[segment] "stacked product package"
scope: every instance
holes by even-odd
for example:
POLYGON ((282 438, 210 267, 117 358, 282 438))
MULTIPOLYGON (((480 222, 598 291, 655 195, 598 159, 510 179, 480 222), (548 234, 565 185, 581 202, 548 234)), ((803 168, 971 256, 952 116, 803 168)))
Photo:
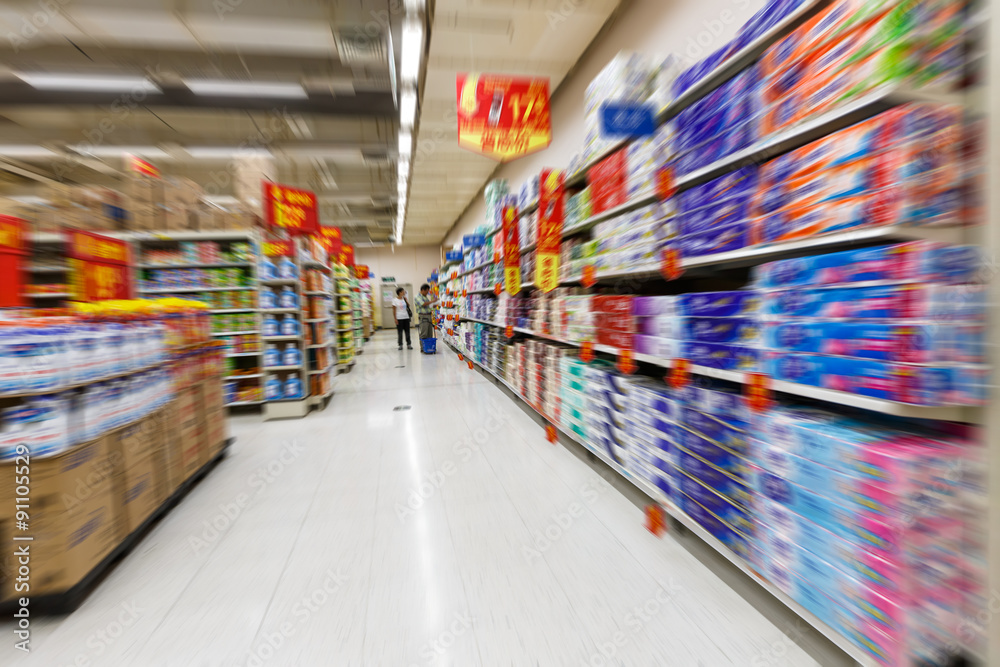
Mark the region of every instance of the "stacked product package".
POLYGON ((627 387, 629 380, 617 372, 612 365, 605 362, 595 362, 586 366, 585 383, 585 391, 587 398, 587 407, 585 425, 590 441, 594 446, 607 452, 614 461, 621 462, 626 455, 626 445, 627 439, 625 414, 627 403, 627 387))
POLYGON ((984 365, 985 299, 981 286, 972 285, 980 265, 976 248, 920 241, 781 261, 759 267, 755 279, 762 296, 762 312, 766 321, 767 373, 776 379, 839 390, 880 399, 925 405, 974 404, 983 402, 987 375, 984 365))
POLYGON ((675 478, 674 469, 677 405, 665 386, 661 383, 632 378, 628 383, 628 393, 625 404, 625 453, 623 464, 627 470, 660 490, 664 496, 673 497, 675 478))
POLYGON ((581 361, 576 356, 564 355, 560 361, 560 373, 562 380, 560 391, 561 409, 560 422, 564 429, 578 438, 589 442, 589 432, 587 428, 587 417, 588 401, 586 380, 588 365, 581 361))
POLYGON ((587 176, 591 214, 595 215, 606 212, 635 200, 650 197, 656 193, 659 171, 662 166, 675 159, 676 143, 673 124, 665 124, 659 127, 652 138, 632 142, 612 154, 590 169, 587 176))
POLYGON ((592 246, 580 255, 587 258, 586 264, 592 264, 598 272, 611 271, 634 271, 659 266, 663 249, 675 235, 673 200, 667 202, 651 204, 599 223, 592 230, 593 240, 583 244, 592 246))
POLYGON ((509 196, 509 183, 504 179, 489 181, 484 190, 484 194, 487 215, 486 228, 490 230, 498 230, 502 228, 502 211, 505 198, 509 196))
POLYGON ((633 297, 629 295, 602 295, 591 296, 591 306, 596 344, 622 349, 634 349, 634 340, 636 333, 636 322, 633 312, 633 297))
POLYGON ((963 433, 917 424, 910 427, 860 420, 815 410, 777 408, 756 418, 752 443, 758 524, 754 558, 765 575, 810 611, 884 665, 945 664, 956 647, 956 636, 971 597, 977 595, 971 570, 973 555, 967 551, 963 484, 976 447, 963 433))

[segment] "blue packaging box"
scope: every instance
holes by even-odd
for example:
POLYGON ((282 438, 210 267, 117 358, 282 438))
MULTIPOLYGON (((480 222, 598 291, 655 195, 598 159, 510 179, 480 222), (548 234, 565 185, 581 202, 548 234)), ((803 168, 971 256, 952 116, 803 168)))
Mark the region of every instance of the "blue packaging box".
POLYGON ((830 254, 777 261, 757 267, 754 272, 754 285, 764 289, 798 286, 817 286, 861 282, 915 280, 924 282, 961 283, 972 282, 981 265, 980 251, 973 246, 953 246, 923 241, 844 251, 830 254))
POLYGON ((681 323, 682 339, 695 342, 716 343, 725 343, 752 346, 757 346, 761 341, 761 327, 757 319, 737 318, 684 318, 681 323))
POLYGON ((723 370, 749 372, 755 372, 761 367, 763 358, 762 350, 753 347, 716 343, 684 342, 682 346, 684 357, 694 365, 723 370))
POLYGON ((682 474, 680 481, 680 491, 695 501, 729 526, 745 534, 750 535, 754 534, 755 521, 751 512, 727 499, 695 478, 682 474))
POLYGON ((748 508, 752 507, 754 492, 752 486, 733 475, 711 465, 683 449, 675 448, 674 463, 676 468, 697 479, 720 494, 742 506, 748 508))
POLYGON ((764 328, 764 347, 774 350, 811 353, 920 364, 965 361, 969 363, 976 360, 977 348, 974 335, 962 341, 962 350, 956 337, 958 327, 930 324, 896 324, 833 322, 794 322, 790 323, 771 323, 764 328))
POLYGON ((750 196, 735 198, 711 203, 700 209, 682 213, 679 219, 679 234, 683 236, 700 235, 713 230, 745 221, 751 217, 750 196))
POLYGON ((740 479, 747 479, 751 469, 750 463, 738 453, 727 449, 679 425, 676 430, 677 437, 675 442, 679 447, 724 471, 740 479))
POLYGON ((847 498, 856 484, 850 477, 837 470, 789 453, 781 448, 768 444, 761 440, 755 439, 751 447, 752 453, 749 458, 762 469, 822 496, 833 498, 847 498))
POLYGON ((747 537, 728 525, 694 500, 679 491, 677 495, 681 509, 697 523, 732 551, 748 562, 750 558, 750 545, 747 537))
POLYGON ((684 294, 679 296, 676 303, 678 315, 690 317, 749 317, 757 315, 760 311, 761 305, 761 297, 759 292, 752 290, 739 290, 741 291, 707 292, 684 294))
POLYGON ((705 414, 712 415, 715 419, 723 421, 741 430, 745 430, 750 422, 752 416, 743 395, 734 389, 699 384, 689 384, 678 391, 677 396, 679 401, 684 405, 705 414))
POLYGON ((689 430, 731 450, 745 455, 749 450, 747 431, 743 429, 704 413, 689 407, 682 407, 681 412, 680 423, 689 430))
POLYGON ((968 382, 963 379, 962 367, 938 366, 925 366, 830 356, 781 353, 770 353, 774 356, 764 362, 765 372, 775 379, 800 384, 825 388, 879 399, 919 405, 974 404, 976 401, 968 382))
POLYGON ((661 419, 656 416, 637 413, 627 413, 625 418, 627 431, 651 444, 666 441, 672 442, 675 438, 675 426, 669 421, 661 419))
POLYGON ((741 169, 685 191, 678 195, 678 208, 682 215, 700 209, 713 203, 734 199, 745 200, 753 197, 756 192, 758 183, 758 168, 754 166, 749 166, 741 169))
POLYGON ((768 291, 763 292, 762 313, 779 317, 839 318, 848 319, 908 319, 935 318, 947 316, 949 312, 949 299, 955 295, 956 291, 945 286, 936 284, 908 284, 855 287, 806 288, 768 291))

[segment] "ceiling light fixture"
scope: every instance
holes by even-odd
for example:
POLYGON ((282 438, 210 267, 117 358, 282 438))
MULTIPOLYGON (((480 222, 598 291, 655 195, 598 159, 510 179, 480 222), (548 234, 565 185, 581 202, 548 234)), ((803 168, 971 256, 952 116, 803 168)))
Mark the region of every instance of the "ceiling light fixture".
POLYGON ((409 130, 400 130, 399 139, 399 155, 409 157, 412 153, 412 136, 409 130))
POLYGON ((272 153, 268 149, 259 147, 247 147, 235 146, 233 147, 187 147, 184 149, 193 159, 226 159, 246 157, 272 157, 272 153))
POLYGON ((0 157, 23 158, 48 157, 55 155, 55 152, 42 146, 28 145, 0 145, 0 157))
POLYGON ((417 85, 423 54, 423 26, 419 19, 409 18, 403 22, 401 42, 401 60, 400 79, 404 86, 417 85))
POLYGON ((267 82, 203 79, 183 79, 184 84, 195 94, 205 96, 260 97, 291 99, 306 99, 308 95, 304 88, 298 83, 286 82, 267 82))
POLYGON ((125 155, 133 155, 146 158, 157 159, 171 159, 171 155, 159 147, 151 146, 128 146, 106 145, 94 145, 82 144, 67 146, 70 150, 83 155, 89 155, 95 157, 121 157, 125 155))
POLYGON ((124 92, 132 92, 161 93, 161 89, 146 77, 132 76, 99 76, 68 74, 28 73, 15 73, 16 76, 26 83, 39 90, 101 92, 119 93, 124 92))
POLYGON ((400 119, 401 127, 408 129, 413 128, 415 123, 417 102, 417 94, 415 90, 411 89, 407 89, 402 92, 400 99, 400 119))

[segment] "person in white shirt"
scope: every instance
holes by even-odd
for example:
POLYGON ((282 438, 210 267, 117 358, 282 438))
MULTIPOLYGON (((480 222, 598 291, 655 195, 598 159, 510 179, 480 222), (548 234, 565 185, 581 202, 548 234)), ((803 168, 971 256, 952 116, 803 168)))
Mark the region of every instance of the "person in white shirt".
POLYGON ((412 350, 410 329, 411 317, 411 309, 406 298, 406 293, 404 288, 398 288, 396 291, 396 298, 392 301, 394 317, 396 323, 398 344, 398 349, 402 350, 404 331, 408 350, 412 350))

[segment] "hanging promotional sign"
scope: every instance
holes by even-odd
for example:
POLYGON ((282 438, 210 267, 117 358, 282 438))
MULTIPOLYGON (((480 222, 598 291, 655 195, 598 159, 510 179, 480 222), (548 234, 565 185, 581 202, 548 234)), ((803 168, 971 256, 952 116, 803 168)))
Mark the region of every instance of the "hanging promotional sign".
POLYGON ((357 279, 362 280, 368 279, 370 274, 370 267, 366 265, 355 265, 355 275, 357 279))
POLYGON ((502 214, 502 227, 504 250, 504 273, 507 292, 513 296, 517 295, 521 290, 520 257, 520 240, 518 218, 518 211, 515 198, 509 196, 504 203, 502 214))
POLYGON ((22 259, 27 253, 25 237, 25 221, 12 216, 0 215, 0 307, 19 307, 23 305, 22 297, 23 285, 22 259))
POLYGON ((601 124, 602 136, 609 139, 634 139, 652 136, 656 131, 658 127, 655 108, 650 104, 634 103, 609 103, 601 105, 601 124))
POLYGON ((559 284, 559 263, 565 207, 564 202, 564 190, 565 180, 563 171, 544 169, 540 177, 537 240, 537 254, 535 284, 544 292, 552 292, 559 284))
POLYGON ((262 250, 263 255, 269 257, 292 257, 295 253, 294 243, 290 240, 264 240, 262 250))
POLYGON ((342 233, 340 228, 334 227, 320 226, 319 231, 319 239, 330 256, 335 259, 339 257, 341 253, 342 241, 342 233))
POLYGON ((452 263, 461 262, 463 259, 463 255, 462 251, 458 250, 451 251, 447 251, 445 257, 446 263, 452 263))
POLYGON ((84 231, 72 229, 65 231, 67 252, 72 279, 73 300, 85 302, 128 299, 132 298, 131 280, 131 254, 128 242, 84 231))
POLYGON ((126 154, 125 159, 130 171, 154 178, 160 178, 161 174, 158 168, 151 163, 134 155, 126 154))
POLYGON ((529 78, 490 74, 459 74, 456 83, 458 111, 458 134, 460 147, 501 162, 505 162, 547 148, 552 141, 549 80, 545 78, 529 78))
POLYGON ((463 236, 463 248, 478 248, 485 245, 485 236, 482 234, 472 234, 463 236))
POLYGON ((349 267, 353 267, 355 263, 355 254, 354 247, 351 245, 343 244, 342 246, 339 263, 349 267))
POLYGON ((312 192, 265 181, 263 185, 263 205, 265 221, 268 227, 274 229, 281 229, 291 234, 314 234, 320 230, 316 195, 312 192))

